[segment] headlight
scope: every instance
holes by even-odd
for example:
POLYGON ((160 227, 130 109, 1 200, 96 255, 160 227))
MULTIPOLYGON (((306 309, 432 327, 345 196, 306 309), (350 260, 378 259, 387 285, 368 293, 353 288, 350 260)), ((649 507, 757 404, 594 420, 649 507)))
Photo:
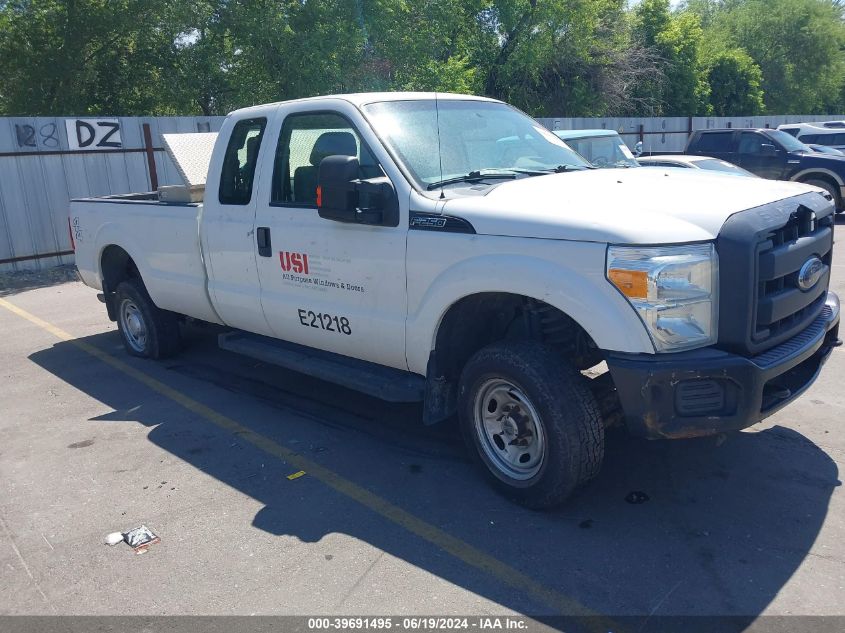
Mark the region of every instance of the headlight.
POLYGON ((718 260, 713 244, 699 244, 686 246, 650 247, 609 246, 607 257, 607 277, 631 303, 644 323, 658 352, 675 351, 714 344, 717 338, 718 300, 718 260))

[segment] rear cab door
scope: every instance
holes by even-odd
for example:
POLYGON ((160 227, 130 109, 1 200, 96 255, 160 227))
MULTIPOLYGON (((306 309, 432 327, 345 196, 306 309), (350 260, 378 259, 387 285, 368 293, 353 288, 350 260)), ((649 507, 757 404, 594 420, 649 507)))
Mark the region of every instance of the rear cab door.
POLYGON ((343 99, 327 99, 281 104, 268 131, 266 160, 262 161, 255 225, 257 234, 263 235, 261 244, 254 242, 263 311, 272 333, 276 338, 404 370, 408 368, 405 356, 406 270, 405 260, 410 188, 355 105, 343 99), (339 222, 319 217, 317 207, 317 181, 320 161, 330 155, 358 156, 361 178, 389 177, 397 192, 400 210, 398 225, 389 226, 339 222))
POLYGON ((208 290, 216 311, 226 325, 252 332, 267 335, 273 334, 262 312, 255 243, 255 219, 261 170, 259 166, 273 150, 267 150, 267 129, 278 106, 273 104, 240 111, 228 117, 222 126, 209 170, 200 228, 202 247, 208 278, 208 290))
POLYGON ((708 156, 737 164, 736 145, 736 133, 732 130, 715 130, 711 131, 702 131, 690 146, 688 153, 697 155, 708 156))

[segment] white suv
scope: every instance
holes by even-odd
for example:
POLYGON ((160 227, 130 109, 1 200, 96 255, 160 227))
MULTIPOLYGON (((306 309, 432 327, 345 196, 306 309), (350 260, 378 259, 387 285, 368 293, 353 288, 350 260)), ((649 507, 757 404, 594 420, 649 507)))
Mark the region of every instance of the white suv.
POLYGON ((777 129, 781 130, 795 137, 802 142, 809 145, 821 145, 838 149, 845 149, 845 121, 830 121, 826 122, 791 124, 781 124, 777 129))

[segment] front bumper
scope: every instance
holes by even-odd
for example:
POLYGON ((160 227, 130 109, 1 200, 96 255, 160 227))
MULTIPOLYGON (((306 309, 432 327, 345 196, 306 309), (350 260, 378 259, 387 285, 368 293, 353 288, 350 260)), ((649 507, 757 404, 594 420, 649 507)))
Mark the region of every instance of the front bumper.
POLYGON ((711 348, 668 354, 644 355, 608 352, 607 363, 615 385, 629 431, 633 434, 650 438, 679 438, 709 435, 748 427, 772 414, 796 398, 812 384, 833 349, 841 343, 838 338, 840 314, 839 298, 833 293, 828 293, 823 311, 809 326, 792 338, 756 356, 746 357, 711 348))

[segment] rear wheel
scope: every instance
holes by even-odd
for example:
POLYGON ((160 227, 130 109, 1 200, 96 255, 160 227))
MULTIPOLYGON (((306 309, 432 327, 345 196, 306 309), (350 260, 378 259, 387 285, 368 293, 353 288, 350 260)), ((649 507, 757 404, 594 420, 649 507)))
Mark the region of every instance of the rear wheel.
POLYGON ((142 282, 137 279, 130 279, 120 283, 116 290, 114 299, 118 326, 126 351, 131 355, 146 358, 159 359, 171 356, 179 350, 180 344, 179 326, 177 316, 173 313, 159 309, 152 301, 142 282))
POLYGON ((818 187, 827 191, 832 197, 834 204, 836 213, 843 213, 843 202, 837 187, 826 181, 814 179, 803 181, 803 183, 809 185, 818 187))
POLYGON ((508 497, 526 506, 538 509, 554 506, 566 500, 574 490, 594 477, 600 470, 604 449, 604 430, 598 407, 581 374, 546 347, 536 342, 503 342, 488 346, 474 355, 463 370, 460 386, 460 422, 463 434, 471 453, 483 467, 495 487, 508 497))

